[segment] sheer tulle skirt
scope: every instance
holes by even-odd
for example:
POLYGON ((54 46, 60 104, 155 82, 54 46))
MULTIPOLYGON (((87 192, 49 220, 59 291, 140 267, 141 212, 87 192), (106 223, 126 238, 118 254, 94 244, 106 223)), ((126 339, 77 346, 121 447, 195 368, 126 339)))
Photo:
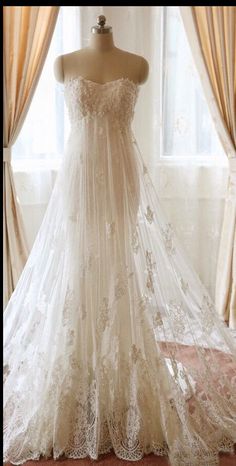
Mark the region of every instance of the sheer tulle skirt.
POLYGON ((5 371, 4 396, 4 460, 17 464, 44 456, 80 458, 88 456, 94 459, 113 448, 118 457, 128 460, 138 460, 145 454, 153 452, 159 455, 168 455, 173 466, 217 465, 219 451, 232 451, 236 438, 236 372, 235 343, 229 331, 218 318, 210 297, 188 262, 170 223, 166 220, 150 177, 140 154, 130 128, 122 131, 107 119, 98 117, 93 119, 84 119, 72 128, 64 157, 45 216, 23 273, 4 313, 4 349, 5 371))

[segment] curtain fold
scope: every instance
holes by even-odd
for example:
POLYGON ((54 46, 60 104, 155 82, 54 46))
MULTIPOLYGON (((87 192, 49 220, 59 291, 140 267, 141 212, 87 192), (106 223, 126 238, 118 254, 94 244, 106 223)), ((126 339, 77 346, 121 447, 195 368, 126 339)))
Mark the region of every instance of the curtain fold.
POLYGON ((219 251, 217 272, 216 281, 216 306, 222 320, 227 321, 232 329, 236 329, 236 157, 229 159, 230 176, 229 174, 227 196, 225 202, 225 207, 222 228, 220 246, 219 251))
POLYGON ((236 272, 235 252, 236 244, 235 235, 236 221, 236 198, 235 194, 236 180, 236 172, 235 168, 236 158, 236 31, 236 7, 180 7, 183 21, 196 64, 215 125, 229 162, 229 176, 228 185, 221 236, 217 269, 215 301, 217 311, 222 320, 228 322, 231 328, 236 328, 236 306, 235 302, 236 286, 235 278, 236 272))
POLYGON ((20 7, 4 6, 3 11, 3 82, 4 104, 3 133, 3 204, 3 241, 4 251, 3 255, 4 263, 4 287, 3 306, 5 307, 15 287, 28 256, 28 249, 20 210, 16 194, 11 163, 11 149, 20 131, 37 85, 48 50, 58 15, 59 7, 20 7))
POLYGON ((221 6, 211 7, 193 7, 193 15, 203 55, 215 97, 221 114, 224 121, 230 138, 233 143, 234 148, 236 151, 236 109, 235 105, 236 83, 236 63, 235 59, 236 47, 236 7, 225 7, 221 6))

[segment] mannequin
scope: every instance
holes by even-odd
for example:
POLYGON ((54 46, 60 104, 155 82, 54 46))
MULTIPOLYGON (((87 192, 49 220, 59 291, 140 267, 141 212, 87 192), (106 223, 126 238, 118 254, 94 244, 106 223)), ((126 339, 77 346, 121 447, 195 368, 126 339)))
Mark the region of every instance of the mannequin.
POLYGON ((106 19, 104 15, 100 15, 97 20, 97 26, 91 27, 91 34, 88 47, 82 49, 74 52, 63 55, 57 57, 54 64, 54 71, 55 77, 59 82, 63 82, 72 77, 80 76, 88 80, 101 84, 123 78, 127 78, 138 84, 142 84, 147 80, 149 69, 148 62, 141 56, 119 49, 114 45, 112 29, 110 26, 105 26, 106 19))

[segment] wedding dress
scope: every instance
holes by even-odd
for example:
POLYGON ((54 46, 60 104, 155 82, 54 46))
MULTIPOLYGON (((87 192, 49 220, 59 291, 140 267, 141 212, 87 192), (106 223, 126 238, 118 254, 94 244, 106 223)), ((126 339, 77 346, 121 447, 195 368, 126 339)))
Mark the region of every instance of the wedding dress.
POLYGON ((134 461, 153 451, 156 455, 168 455, 170 463, 175 466, 202 466, 219 464, 219 451, 233 452, 236 436, 236 354, 235 341, 228 328, 218 318, 210 297, 186 258, 170 223, 166 220, 146 166, 139 151, 131 127, 139 86, 126 77, 101 84, 77 76, 65 82, 64 91, 71 124, 71 130, 61 167, 42 223, 25 267, 4 314, 4 460, 17 464, 44 456, 79 458, 89 456, 94 459, 112 449, 119 458, 134 461))

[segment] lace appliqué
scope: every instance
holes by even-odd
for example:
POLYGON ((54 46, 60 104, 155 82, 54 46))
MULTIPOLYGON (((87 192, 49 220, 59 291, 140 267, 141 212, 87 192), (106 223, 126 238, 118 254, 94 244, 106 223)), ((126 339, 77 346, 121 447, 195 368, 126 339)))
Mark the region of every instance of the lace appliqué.
POLYGON ((154 329, 158 329, 156 328, 161 327, 163 326, 163 322, 162 315, 159 311, 155 313, 153 317, 153 323, 154 329))
POLYGON ((174 234, 172 224, 168 223, 165 229, 161 229, 162 236, 163 238, 166 250, 168 253, 170 255, 175 253, 175 248, 173 242, 173 238, 174 234))
POLYGON ((184 294, 186 294, 189 289, 189 284, 183 280, 183 279, 181 276, 180 282, 181 288, 184 294))
POLYGON ((116 302, 118 300, 126 294, 127 290, 128 283, 126 278, 125 280, 125 278, 122 273, 119 273, 116 280, 115 291, 114 296, 115 294, 115 298, 116 302))
POLYGON ((202 311, 204 316, 204 324, 202 327, 203 331, 208 333, 212 331, 215 324, 214 313, 215 312, 213 304, 208 296, 204 296, 201 308, 202 311))
POLYGON ((182 304, 179 304, 173 301, 171 301, 167 306, 167 308, 169 312, 169 319, 170 317, 173 322, 174 326, 174 332, 176 336, 183 334, 184 334, 185 326, 185 321, 186 317, 183 309, 182 304))
POLYGON ((137 230, 134 230, 132 234, 132 240, 131 242, 133 251, 137 254, 138 251, 140 247, 139 243, 139 239, 137 230))
POLYGON ((147 250, 146 253, 146 259, 147 271, 148 275, 146 283, 147 288, 153 293, 154 293, 154 284, 153 273, 153 269, 154 269, 156 264, 152 260, 152 252, 147 250))
POLYGON ((154 213, 151 209, 149 205, 148 204, 146 211, 145 216, 147 220, 150 224, 153 222, 154 217, 154 213))
POLYGON ((114 236, 115 232, 115 223, 114 221, 110 223, 107 223, 106 225, 106 229, 107 237, 110 238, 113 236, 114 236))
POLYGON ((100 334, 100 333, 104 332, 106 328, 109 324, 109 317, 110 309, 108 299, 105 297, 104 296, 97 318, 97 332, 99 336, 100 334))
POLYGON ((67 325, 70 319, 70 310, 74 304, 74 291, 69 288, 68 287, 66 294, 65 300, 62 317, 63 317, 62 322, 64 326, 67 325))
POLYGON ((141 356, 141 350, 136 348, 138 347, 134 344, 132 345, 131 354, 131 358, 133 363, 136 364, 136 363, 141 356))

